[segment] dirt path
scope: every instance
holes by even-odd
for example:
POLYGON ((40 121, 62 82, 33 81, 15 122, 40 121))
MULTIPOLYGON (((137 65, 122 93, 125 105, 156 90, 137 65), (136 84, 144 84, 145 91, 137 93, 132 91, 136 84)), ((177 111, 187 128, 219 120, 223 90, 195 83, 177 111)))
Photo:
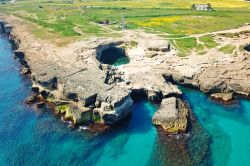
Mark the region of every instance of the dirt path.
MULTIPOLYGON (((231 29, 218 31, 205 33, 201 34, 194 34, 186 36, 178 37, 165 37, 165 39, 170 40, 182 39, 191 38, 193 37, 197 39, 198 42, 198 38, 203 37, 201 36, 214 35, 222 33, 238 33, 244 31, 250 31, 250 25, 245 25, 243 26, 231 29)), ((175 34, 171 34, 157 31, 155 31, 161 35, 168 35, 170 36, 175 34)))
POLYGON ((248 31, 246 30, 250 31, 250 25, 244 25, 246 26, 242 26, 240 27, 227 30, 223 30, 219 31, 206 33, 202 34, 198 34, 190 35, 190 37, 197 37, 195 38, 208 35, 214 35, 222 33, 238 33, 244 31, 248 31))

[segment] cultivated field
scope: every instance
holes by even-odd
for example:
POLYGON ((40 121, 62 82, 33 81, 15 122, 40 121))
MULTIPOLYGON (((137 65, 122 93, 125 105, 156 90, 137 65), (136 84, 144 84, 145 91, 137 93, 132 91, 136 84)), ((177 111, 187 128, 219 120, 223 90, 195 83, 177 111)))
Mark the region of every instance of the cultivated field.
POLYGON ((195 34, 202 34, 222 30, 234 28, 250 23, 250 3, 240 0, 174 0, 139 0, 135 1, 91 0, 84 0, 80 1, 76 0, 72 2, 59 0, 32 0, 21 0, 13 4, 0 4, 0 12, 11 14, 33 23, 38 28, 32 28, 32 32, 37 36, 55 41, 59 45, 63 45, 76 40, 92 36, 117 37, 122 35, 121 22, 121 18, 124 16, 127 28, 130 29, 141 29, 147 32, 155 33, 167 39, 185 55, 195 48, 197 51, 202 53, 206 48, 212 48, 217 46, 212 37, 208 35, 201 38, 198 43, 195 34), (210 3, 214 10, 210 12, 200 11, 196 11, 190 8, 195 3, 210 3), (98 24, 101 22, 106 22, 108 19, 109 25, 98 24))

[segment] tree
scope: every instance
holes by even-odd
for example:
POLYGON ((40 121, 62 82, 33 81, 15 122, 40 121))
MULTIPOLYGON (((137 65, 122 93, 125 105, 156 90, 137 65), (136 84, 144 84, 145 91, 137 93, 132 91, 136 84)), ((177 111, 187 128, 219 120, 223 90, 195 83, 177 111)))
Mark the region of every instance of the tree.
POLYGON ((192 4, 191 9, 195 10, 193 9, 195 9, 195 4, 192 4))

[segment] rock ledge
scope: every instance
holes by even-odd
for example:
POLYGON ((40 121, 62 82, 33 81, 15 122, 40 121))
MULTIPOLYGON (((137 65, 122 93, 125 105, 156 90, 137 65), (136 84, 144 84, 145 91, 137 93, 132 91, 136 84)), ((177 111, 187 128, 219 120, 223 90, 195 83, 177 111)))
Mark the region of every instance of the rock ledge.
POLYGON ((153 117, 153 123, 158 126, 160 126, 168 133, 174 133, 185 132, 187 129, 188 122, 188 118, 189 110, 187 106, 181 99, 173 97, 164 99, 163 100, 158 111, 157 111, 153 117))

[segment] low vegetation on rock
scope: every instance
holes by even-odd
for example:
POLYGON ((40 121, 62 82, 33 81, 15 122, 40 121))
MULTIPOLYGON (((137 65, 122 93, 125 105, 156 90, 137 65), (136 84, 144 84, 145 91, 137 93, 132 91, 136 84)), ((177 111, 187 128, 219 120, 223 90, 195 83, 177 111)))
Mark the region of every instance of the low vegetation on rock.
POLYGON ((233 53, 236 48, 234 45, 228 44, 224 46, 220 48, 219 47, 219 51, 220 51, 226 54, 233 54, 233 53))

